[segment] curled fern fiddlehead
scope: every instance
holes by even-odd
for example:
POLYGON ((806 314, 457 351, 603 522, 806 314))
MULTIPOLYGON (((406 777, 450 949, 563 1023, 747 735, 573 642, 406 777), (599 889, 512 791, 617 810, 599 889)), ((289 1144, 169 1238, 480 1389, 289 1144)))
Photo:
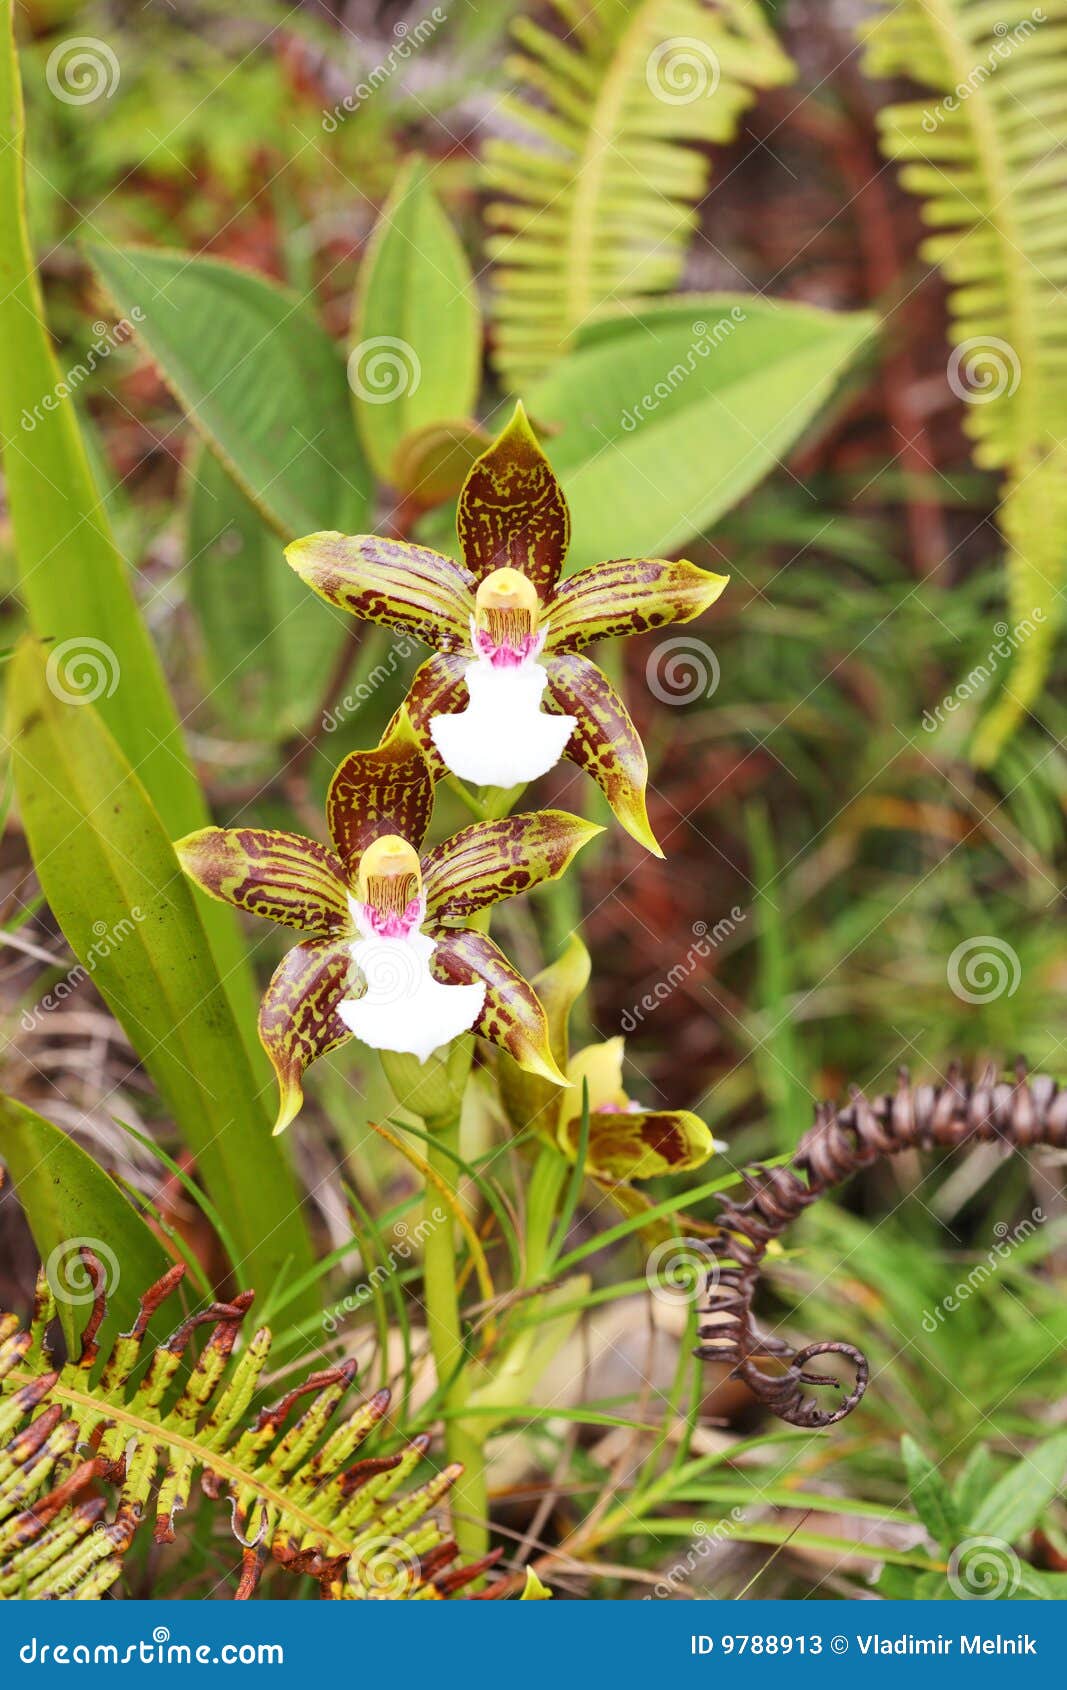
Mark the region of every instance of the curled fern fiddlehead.
POLYGON ((1036 1145, 1067 1147, 1067 1091, 1046 1075, 1028 1076, 1020 1063, 1014 1084, 1000 1080, 990 1066, 972 1084, 958 1068, 951 1069, 944 1084, 912 1086, 903 1070, 894 1093, 869 1100, 857 1089, 846 1108, 820 1105, 789 1166, 754 1170, 746 1176, 747 1200, 724 1203, 719 1217, 722 1233, 703 1247, 713 1258, 707 1286, 709 1324, 700 1327, 701 1346, 694 1352, 701 1360, 727 1362, 763 1405, 792 1425, 821 1428, 848 1416, 863 1397, 870 1374, 865 1356, 852 1345, 838 1341, 820 1342, 796 1352, 784 1339, 760 1331, 751 1309, 767 1248, 801 1213, 830 1189, 879 1158, 910 1149, 957 1148, 966 1144, 1000 1142, 1024 1149, 1036 1145), (809 1387, 838 1387, 835 1379, 808 1371, 811 1362, 823 1354, 841 1354, 854 1365, 855 1385, 834 1408, 823 1408, 806 1393, 809 1387), (780 1365, 774 1372, 760 1364, 768 1360, 780 1365))

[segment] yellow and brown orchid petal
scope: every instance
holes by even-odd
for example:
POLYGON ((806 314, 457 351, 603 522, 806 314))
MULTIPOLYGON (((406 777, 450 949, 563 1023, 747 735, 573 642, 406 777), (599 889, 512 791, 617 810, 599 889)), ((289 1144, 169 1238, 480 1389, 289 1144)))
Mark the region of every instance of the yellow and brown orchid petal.
POLYGON ((302 836, 276 830, 207 827, 178 840, 174 847, 184 872, 212 897, 273 921, 309 932, 340 933, 350 926, 343 867, 333 850, 302 836))
POLYGON ((474 822, 432 849, 422 860, 423 882, 429 918, 436 922, 464 921, 479 910, 561 876, 582 846, 603 829, 562 810, 523 813, 504 819, 474 822))
POLYGON ((546 650, 567 652, 602 638, 638 634, 679 622, 688 622, 715 603, 730 578, 706 571, 686 561, 639 558, 605 562, 582 570, 563 582, 553 597, 547 619, 546 650))
POLYGON ((279 1083, 279 1109, 274 1133, 281 1133, 299 1113, 303 1102, 302 1077, 313 1062, 352 1036, 338 1013, 338 1005, 351 992, 353 969, 348 945, 329 939, 307 941, 293 948, 278 966, 263 997, 259 1017, 259 1036, 274 1068, 279 1083))
POLYGON ((434 742, 429 725, 432 717, 459 713, 467 707, 468 696, 464 673, 469 660, 464 656, 448 653, 435 653, 420 666, 413 677, 404 703, 390 722, 387 735, 394 729, 402 712, 406 711, 414 732, 426 757, 435 782, 441 779, 447 771, 434 742))
POLYGON ((401 630, 444 652, 469 649, 475 582, 469 571, 448 557, 429 548, 384 537, 321 532, 293 541, 285 550, 286 559, 298 575, 325 601, 358 617, 401 630))
MULTIPOLYGON (((615 1112, 590 1111, 587 1168, 590 1174, 600 1179, 621 1182, 689 1171, 704 1165, 714 1150, 713 1138, 705 1123, 689 1111, 624 1110, 615 1112)), ((572 1161, 577 1154, 581 1124, 580 1115, 566 1120, 560 1128, 560 1145, 572 1161)))
POLYGON ((360 854, 372 840, 386 833, 399 835, 418 851, 425 836, 433 805, 433 777, 425 755, 405 711, 400 710, 376 748, 352 752, 341 762, 330 783, 326 804, 328 828, 348 877, 354 876, 360 854))
POLYGON ((527 576, 545 599, 559 578, 569 543, 570 519, 562 489, 519 403, 509 424, 472 466, 458 498, 457 530, 465 563, 478 582, 497 569, 512 568, 527 576))
POLYGON ((544 701, 548 712, 574 717, 576 722, 563 755, 593 777, 600 786, 620 823, 635 839, 659 858, 664 855, 651 829, 646 809, 647 761, 642 742, 621 698, 601 670, 587 658, 574 653, 554 653, 543 661, 549 678, 544 701))
MULTIPOLYGON (((558 1066, 573 1080, 573 1074, 568 1066, 569 1046, 568 1024, 572 1008, 588 984, 591 968, 589 953, 577 933, 571 935, 559 957, 534 977, 531 983, 545 1013, 551 1050, 558 1066)), ((501 1097, 510 1123, 520 1131, 532 1125, 554 1142, 558 1128, 561 1105, 575 1095, 519 1069, 509 1058, 502 1058, 496 1066, 501 1097)))
POLYGON ((485 1002, 472 1030, 509 1054, 524 1069, 562 1086, 568 1085, 552 1054, 544 1011, 531 986, 487 935, 469 930, 455 930, 434 926, 428 930, 438 942, 431 968, 439 979, 455 984, 485 983, 485 1002))
POLYGON ((625 1038, 620 1035, 610 1039, 586 1046, 571 1057, 566 1067, 567 1074, 575 1088, 576 1095, 580 1096, 583 1081, 587 1087, 590 1111, 610 1109, 614 1111, 625 1110, 629 1105, 623 1081, 623 1067, 625 1052, 625 1038))

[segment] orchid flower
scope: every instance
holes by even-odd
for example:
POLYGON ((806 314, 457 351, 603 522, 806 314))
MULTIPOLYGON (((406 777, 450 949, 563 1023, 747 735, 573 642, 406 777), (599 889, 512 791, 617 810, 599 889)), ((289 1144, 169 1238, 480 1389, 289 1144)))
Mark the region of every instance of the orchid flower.
POLYGON ((285 956, 267 988, 259 1013, 259 1034, 280 1083, 280 1106, 275 1132, 282 1131, 301 1111, 303 1074, 313 1061, 353 1036, 375 1049, 412 1054, 421 1061, 470 1029, 508 1052, 520 1068, 558 1087, 568 1084, 551 1053, 543 1009, 530 986, 487 935, 464 924, 480 910, 560 875, 586 841, 601 829, 555 809, 473 824, 425 852, 421 851, 433 804, 433 772, 403 712, 376 750, 352 752, 338 767, 327 794, 327 820, 333 848, 295 834, 251 828, 205 828, 176 843, 184 871, 211 897, 310 934, 285 956))
POLYGON ((661 857, 646 810, 647 761, 639 735, 613 685, 580 650, 595 641, 691 620, 715 602, 728 579, 683 561, 642 558, 603 562, 560 579, 569 543, 570 517, 562 490, 519 404, 509 425, 471 468, 459 497, 457 527, 462 563, 427 547, 385 538, 323 532, 295 541, 285 551, 291 566, 327 603, 411 634, 437 649, 413 677, 405 707, 428 754, 465 781, 508 788, 540 777, 564 756, 595 778, 625 829, 661 857))
POLYGON ((583 1111, 583 1081, 588 1098, 589 1122, 585 1171, 627 1215, 651 1206, 643 1193, 634 1190, 631 1182, 699 1168, 722 1146, 715 1141, 705 1123, 689 1110, 648 1109, 628 1097, 623 1080, 625 1041, 621 1036, 587 1046, 570 1056, 568 1026, 571 1010, 588 983, 591 959, 576 934, 558 959, 535 978, 533 984, 546 1013, 554 1056, 571 1086, 566 1092, 546 1086, 539 1076, 521 1073, 505 1061, 498 1066, 503 1103, 514 1126, 521 1130, 532 1126, 572 1163, 578 1161, 583 1111))

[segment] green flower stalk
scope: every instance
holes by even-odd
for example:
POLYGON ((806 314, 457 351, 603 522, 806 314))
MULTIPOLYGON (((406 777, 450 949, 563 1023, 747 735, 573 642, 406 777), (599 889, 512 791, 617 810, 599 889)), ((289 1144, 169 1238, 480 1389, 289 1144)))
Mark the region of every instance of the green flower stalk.
POLYGON ((570 517, 562 489, 519 404, 509 425, 471 468, 459 497, 457 527, 462 563, 427 547, 385 538, 325 532, 294 541, 285 552, 292 567, 328 603, 418 638, 436 649, 413 677, 406 704, 415 732, 435 767, 477 784, 509 788, 536 779, 565 757, 596 779, 622 825, 649 850, 661 856, 646 809, 647 761, 638 733, 613 685, 581 651, 592 642, 692 620, 715 602, 728 580, 684 561, 642 558, 607 561, 561 578, 569 545, 570 517))
POLYGON ((288 1127, 302 1108, 302 1076, 314 1060, 353 1037, 379 1051, 411 1054, 421 1062, 470 1030, 508 1052, 521 1068, 557 1087, 567 1084, 551 1053, 544 1013, 531 987, 488 936, 467 925, 480 911, 562 874, 579 849, 601 829, 565 812, 553 810, 475 823, 428 850, 422 850, 433 807, 434 775, 403 711, 375 750, 352 752, 335 771, 326 802, 332 848, 292 833, 251 828, 205 828, 177 842, 176 851, 186 873, 210 896, 308 934, 279 964, 261 1003, 258 1032, 279 1080, 280 1101, 275 1134, 288 1127))

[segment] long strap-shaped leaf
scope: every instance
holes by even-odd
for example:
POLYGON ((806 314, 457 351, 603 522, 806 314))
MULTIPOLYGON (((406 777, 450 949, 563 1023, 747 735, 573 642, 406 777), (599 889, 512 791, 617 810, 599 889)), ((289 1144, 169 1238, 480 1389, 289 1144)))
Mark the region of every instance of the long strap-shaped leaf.
POLYGON ((1053 0, 1029 13, 1005 14, 984 0, 879 0, 879 14, 865 26, 867 71, 874 76, 907 76, 931 91, 925 99, 886 107, 879 116, 883 148, 902 164, 901 184, 925 200, 925 221, 936 231, 923 243, 923 256, 940 266, 949 284, 953 346, 949 382, 967 409, 966 423, 979 465, 1006 471, 1007 485, 1001 524, 1008 542, 1010 599, 1017 625, 1039 623, 1040 635, 1031 641, 1024 627, 1008 685, 971 746, 976 761, 989 765, 1024 712, 1040 697, 1060 616, 1059 590, 1067 574, 1067 542, 1062 521, 1067 429, 1067 253, 1063 218, 1067 181, 1067 0, 1053 0))
MULTIPOLYGON (((311 1264, 310 1245, 294 1186, 280 1148, 270 1137, 265 1097, 250 1066, 191 892, 164 827, 147 793, 92 705, 64 702, 49 688, 44 648, 27 638, 9 666, 9 718, 18 801, 41 887, 72 949, 119 1021, 173 1114, 241 1258, 233 1267, 264 1296, 278 1282, 299 1278, 311 1264)), ((311 1314, 318 1305, 310 1289, 301 1300, 301 1314, 311 1314)))
POLYGON ((572 336, 599 308, 669 290, 677 280, 711 166, 697 146, 730 140, 754 90, 789 81, 793 70, 756 0, 598 0, 592 5, 550 0, 562 36, 525 17, 514 24, 520 51, 509 63, 522 94, 501 104, 501 115, 533 136, 533 140, 496 139, 485 149, 489 187, 505 197, 489 205, 488 218, 500 232, 488 244, 496 262, 496 357, 505 380, 515 391, 545 372, 572 336))
MULTIPOLYGON (((173 837, 194 829, 209 819, 158 659, 135 603, 125 562, 119 555, 80 435, 71 392, 49 340, 26 221, 23 160, 24 116, 13 30, 13 0, 0 0, 0 395, 0 431, 6 488, 19 566, 19 590, 38 635, 51 639, 54 683, 74 697, 91 696, 152 797, 173 837)), ((232 913, 220 908, 206 914, 205 925, 242 1025, 254 1026, 255 987, 232 913)))

